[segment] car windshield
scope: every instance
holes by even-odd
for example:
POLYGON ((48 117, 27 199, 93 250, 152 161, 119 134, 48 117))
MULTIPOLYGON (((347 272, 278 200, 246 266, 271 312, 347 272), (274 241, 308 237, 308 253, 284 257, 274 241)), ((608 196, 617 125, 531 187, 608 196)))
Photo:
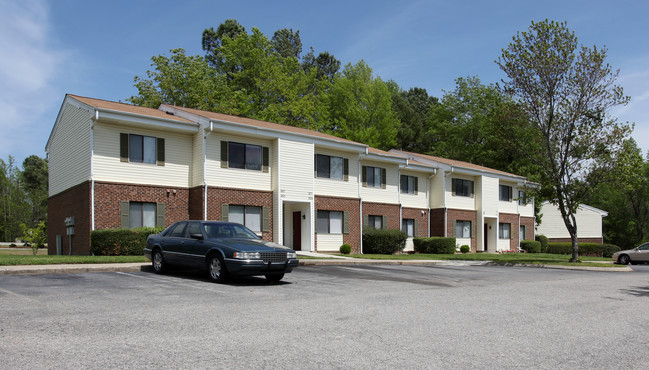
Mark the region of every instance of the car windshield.
POLYGON ((228 238, 251 239, 260 239, 254 232, 242 225, 237 224, 215 223, 205 223, 204 227, 208 238, 228 238))

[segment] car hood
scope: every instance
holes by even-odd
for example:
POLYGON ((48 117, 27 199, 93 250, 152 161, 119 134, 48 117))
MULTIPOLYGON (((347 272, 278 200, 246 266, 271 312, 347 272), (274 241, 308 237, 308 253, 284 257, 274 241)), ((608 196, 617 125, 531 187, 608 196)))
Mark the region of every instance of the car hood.
POLYGON ((622 250, 614 253, 614 255, 633 253, 637 252, 636 251, 636 249, 631 249, 627 250, 622 250))
POLYGON ((251 239, 226 238, 222 239, 212 239, 210 240, 241 251, 248 251, 271 252, 292 252, 293 250, 289 248, 279 244, 259 239, 251 239))

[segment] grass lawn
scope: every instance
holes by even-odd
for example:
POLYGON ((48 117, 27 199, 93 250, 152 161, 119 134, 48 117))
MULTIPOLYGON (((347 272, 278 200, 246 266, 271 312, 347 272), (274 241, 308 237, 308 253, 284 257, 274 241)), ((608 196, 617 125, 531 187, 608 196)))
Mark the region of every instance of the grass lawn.
POLYGON ((145 262, 148 260, 143 256, 88 256, 40 255, 32 256, 30 250, 29 255, 17 254, 10 254, 0 253, 0 266, 15 265, 33 265, 56 264, 85 264, 108 263, 120 263, 145 262))
MULTIPOLYGON (((535 264, 560 265, 569 265, 573 266, 578 264, 573 263, 569 263, 570 255, 522 253, 506 253, 502 254, 484 253, 468 253, 466 254, 411 254, 389 255, 378 255, 364 254, 346 255, 354 258, 377 259, 408 260, 461 260, 484 261, 490 261, 502 263, 535 264)), ((609 267, 618 266, 602 262, 611 262, 611 258, 582 256, 582 263, 578 263, 579 266, 609 267)))

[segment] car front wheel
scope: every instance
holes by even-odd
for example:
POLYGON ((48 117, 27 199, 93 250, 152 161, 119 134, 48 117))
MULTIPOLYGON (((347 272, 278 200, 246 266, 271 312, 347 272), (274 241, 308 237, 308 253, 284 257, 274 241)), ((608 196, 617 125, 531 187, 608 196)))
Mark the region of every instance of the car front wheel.
POLYGON ((285 274, 284 273, 281 273, 277 274, 266 274, 265 277, 269 282, 278 282, 283 278, 285 274))
POLYGON ((620 255, 618 258, 618 263, 625 265, 627 265, 631 262, 629 256, 627 255, 620 255))
POLYGON ((210 278, 213 282, 219 283, 224 282, 227 278, 227 272, 225 268, 223 260, 221 256, 217 254, 210 256, 208 263, 208 270, 210 278))
POLYGON ((160 250, 156 249, 153 253, 152 260, 152 266, 154 270, 154 272, 160 274, 164 272, 165 272, 167 265, 160 250))

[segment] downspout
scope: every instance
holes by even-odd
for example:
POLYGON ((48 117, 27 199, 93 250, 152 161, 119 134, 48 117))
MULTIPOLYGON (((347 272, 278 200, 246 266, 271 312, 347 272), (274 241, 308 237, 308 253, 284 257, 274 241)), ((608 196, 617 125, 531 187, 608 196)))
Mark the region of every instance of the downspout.
POLYGON ((94 124, 98 121, 99 117, 99 111, 95 108, 95 117, 91 120, 90 133, 90 148, 91 152, 90 163, 90 169, 91 191, 91 231, 95 231, 95 190, 94 167, 94 124))
POLYGON ((363 210, 363 201, 361 193, 362 185, 362 170, 361 157, 363 156, 367 157, 369 152, 368 146, 367 148, 366 146, 364 154, 359 154, 357 164, 358 162, 358 179, 357 183, 359 203, 360 228, 360 233, 359 237, 360 241, 360 253, 363 254, 363 242, 362 238, 364 225, 363 210))
POLYGON ((443 183, 444 185, 444 190, 443 194, 444 194, 443 200, 444 212, 444 237, 448 237, 448 220, 447 207, 446 196, 447 198, 446 189, 446 185, 447 187, 446 180, 446 176, 453 174, 454 170, 454 166, 451 166, 451 168, 450 172, 446 173, 445 174, 445 178, 443 183))
MULTIPOLYGON (((431 202, 431 197, 430 195, 432 191, 431 186, 431 178, 437 174, 437 169, 434 169, 433 174, 427 177, 426 182, 427 189, 426 192, 426 202, 428 210, 427 215, 427 237, 431 237, 431 217, 430 215, 431 207, 430 200, 431 202)), ((446 195, 443 192, 444 196, 446 195)))
POLYGON ((207 137, 212 133, 213 129, 213 123, 214 122, 210 121, 210 131, 206 133, 204 129, 203 142, 203 174, 204 196, 204 220, 207 220, 207 209, 208 205, 207 203, 208 191, 208 187, 206 175, 206 171, 207 165, 206 167, 207 145, 207 137))

